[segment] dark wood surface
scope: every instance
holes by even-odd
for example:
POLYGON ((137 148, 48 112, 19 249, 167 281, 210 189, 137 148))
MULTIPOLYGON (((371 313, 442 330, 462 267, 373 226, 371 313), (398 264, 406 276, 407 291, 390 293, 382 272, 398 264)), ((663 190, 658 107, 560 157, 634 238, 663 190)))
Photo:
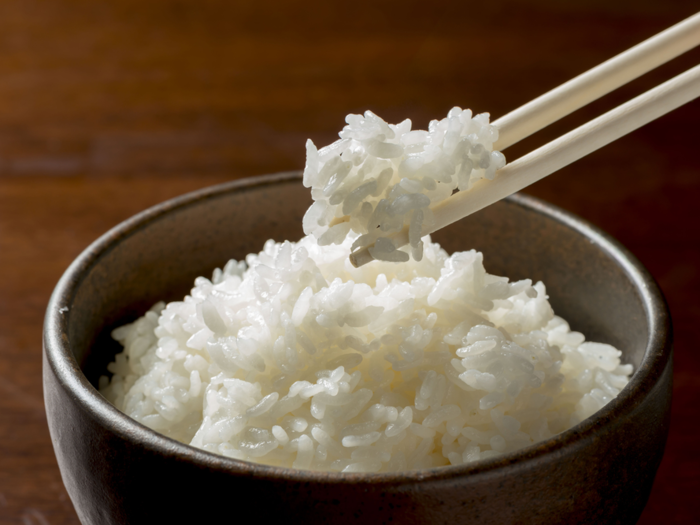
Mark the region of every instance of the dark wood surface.
MULTIPOLYGON (((321 146, 334 140, 346 114, 370 109, 392 123, 408 117, 421 129, 456 105, 499 116, 697 11, 697 0, 498 0, 487 2, 405 2, 253 1, 7 0, 0 3, 0 523, 31 525, 79 524, 56 465, 44 413, 41 382, 41 334, 44 310, 54 285, 74 257, 106 230, 144 208, 188 191, 236 178, 303 168, 305 138, 309 137, 321 146)), ((646 265, 665 293, 672 311, 676 338, 674 401, 669 445, 641 524, 700 523, 700 355, 697 342, 700 287, 700 101, 696 101, 543 180, 526 191, 585 217, 616 237, 646 265)), ((694 50, 505 152, 510 160, 700 62, 700 50, 694 50)))

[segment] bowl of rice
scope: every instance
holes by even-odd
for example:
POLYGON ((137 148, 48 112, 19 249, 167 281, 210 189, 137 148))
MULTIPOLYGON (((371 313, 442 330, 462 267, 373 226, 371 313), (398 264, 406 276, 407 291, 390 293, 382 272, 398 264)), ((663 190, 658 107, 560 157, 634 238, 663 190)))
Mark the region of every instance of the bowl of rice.
POLYGON ((566 212, 531 197, 515 195, 424 239, 422 260, 398 263, 378 261, 357 269, 347 262, 350 241, 323 248, 302 234, 302 218, 312 202, 298 172, 242 180, 198 191, 153 207, 112 229, 78 257, 59 282, 48 307, 44 335, 44 389, 51 436, 66 487, 82 523, 179 523, 224 518, 248 507, 258 521, 405 523, 634 523, 642 511, 663 453, 669 422, 672 374, 671 326, 665 301, 653 279, 629 252, 601 231, 566 212), (278 298, 295 296, 287 307, 278 298))

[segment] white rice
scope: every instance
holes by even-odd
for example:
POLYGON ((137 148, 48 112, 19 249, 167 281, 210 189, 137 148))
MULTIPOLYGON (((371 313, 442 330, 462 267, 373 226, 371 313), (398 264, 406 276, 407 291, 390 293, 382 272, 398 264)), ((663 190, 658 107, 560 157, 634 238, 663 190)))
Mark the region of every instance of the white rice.
MULTIPOLYGON (((210 280, 200 276, 184 301, 156 305, 143 317, 112 332, 124 349, 108 367, 113 376, 100 379, 100 390, 115 406, 146 426, 184 443, 234 458, 294 468, 351 472, 382 472, 467 463, 516 450, 568 429, 606 405, 627 383, 633 366, 620 364, 620 351, 608 345, 588 342, 552 312, 543 283, 513 282, 485 273, 480 252, 470 251, 449 255, 424 236, 421 256, 409 261, 405 251, 378 246, 389 260, 404 260, 402 264, 380 261, 355 269, 347 258, 360 237, 354 229, 332 237, 332 245, 320 246, 317 230, 297 243, 268 241, 259 255, 248 255, 245 262, 231 261, 210 280)), ((371 129, 366 129, 361 117, 349 117, 355 135, 368 142, 364 151, 357 148, 347 155, 352 139, 329 146, 349 157, 332 170, 352 172, 370 153, 396 163, 400 149, 426 143, 426 134, 410 135, 404 122, 395 128, 392 141, 372 141, 378 128, 388 139, 389 131, 370 115, 371 129)), ((416 208, 398 195, 390 204, 404 211, 416 208)), ((416 178, 394 182, 412 191, 416 178)), ((368 189, 355 194, 367 200, 368 189)))
POLYGON ((307 156, 303 179, 305 187, 310 187, 314 201, 303 220, 304 232, 317 238, 321 246, 341 243, 351 231, 359 234, 353 250, 377 243, 369 250, 374 259, 396 262, 408 261, 409 253, 397 250, 387 235, 408 226, 411 256, 419 262, 424 254, 420 231, 433 220, 430 207, 447 198, 455 191, 465 191, 482 178, 493 179, 497 170, 506 164, 502 153, 493 150, 493 144, 498 138, 498 129, 489 124, 489 115, 485 113, 472 117, 472 111, 454 107, 445 119, 431 121, 428 131, 412 130, 410 119, 396 125, 388 124, 369 110, 363 115, 348 115, 339 140, 318 151, 311 140, 307 141, 307 156))

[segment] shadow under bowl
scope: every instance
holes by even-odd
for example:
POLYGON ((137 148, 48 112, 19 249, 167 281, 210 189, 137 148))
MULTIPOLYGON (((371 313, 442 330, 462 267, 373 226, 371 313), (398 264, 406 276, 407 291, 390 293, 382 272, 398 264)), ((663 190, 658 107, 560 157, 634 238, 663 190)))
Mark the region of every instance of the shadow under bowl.
POLYGON ((267 238, 296 240, 302 236, 301 219, 311 200, 297 172, 242 180, 198 191, 153 207, 115 227, 86 249, 61 277, 48 306, 44 331, 44 394, 50 432, 65 485, 83 525, 207 522, 211 520, 240 521, 251 512, 257 522, 328 523, 479 523, 484 524, 635 523, 643 510, 663 453, 668 430, 672 380, 671 326, 667 306, 653 278, 628 251, 607 235, 578 218, 534 198, 515 195, 433 235, 448 252, 474 248, 485 253, 486 271, 516 280, 526 278, 545 282, 553 309, 590 340, 611 344, 623 350, 623 360, 636 368, 629 385, 598 413, 567 431, 522 450, 468 465, 383 474, 345 474, 284 469, 225 458, 179 443, 146 428, 114 408, 96 391, 97 380, 120 347, 109 338, 110 329, 138 318, 158 300, 179 300, 190 291, 194 279, 245 255, 259 252, 267 238))

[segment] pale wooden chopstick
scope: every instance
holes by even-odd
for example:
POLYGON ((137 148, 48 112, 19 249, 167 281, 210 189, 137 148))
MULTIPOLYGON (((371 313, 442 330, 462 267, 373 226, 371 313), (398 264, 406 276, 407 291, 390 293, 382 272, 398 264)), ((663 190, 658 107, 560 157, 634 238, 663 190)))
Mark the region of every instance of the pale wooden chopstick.
MULTIPOLYGON (((492 181, 480 180, 469 191, 457 193, 432 208, 435 220, 432 226, 423 230, 421 235, 427 235, 518 191, 544 177, 670 111, 700 96, 700 65, 599 117, 500 169, 492 181)), ((494 148, 503 149, 663 63, 700 44, 700 13, 691 17, 562 85, 494 122, 499 128, 499 139, 494 148)), ((374 260, 366 247, 350 255, 351 264, 358 267, 374 260)), ((405 229, 390 236, 396 248, 408 244, 408 231, 405 229)))
MULTIPOLYGON (((469 191, 459 192, 432 208, 435 220, 432 226, 423 230, 422 234, 427 235, 516 192, 663 115, 700 96, 700 69, 699 65, 564 135, 509 164, 497 172, 494 180, 481 179, 469 191)), ((352 254, 350 260, 354 266, 359 267, 373 260, 367 247, 352 254)), ((404 229, 390 237, 398 248, 408 243, 408 230, 404 229)))
POLYGON ((494 145, 494 149, 503 150, 578 109, 699 45, 700 45, 700 13, 698 13, 625 51, 546 93, 493 122, 499 130, 499 138, 494 145))

